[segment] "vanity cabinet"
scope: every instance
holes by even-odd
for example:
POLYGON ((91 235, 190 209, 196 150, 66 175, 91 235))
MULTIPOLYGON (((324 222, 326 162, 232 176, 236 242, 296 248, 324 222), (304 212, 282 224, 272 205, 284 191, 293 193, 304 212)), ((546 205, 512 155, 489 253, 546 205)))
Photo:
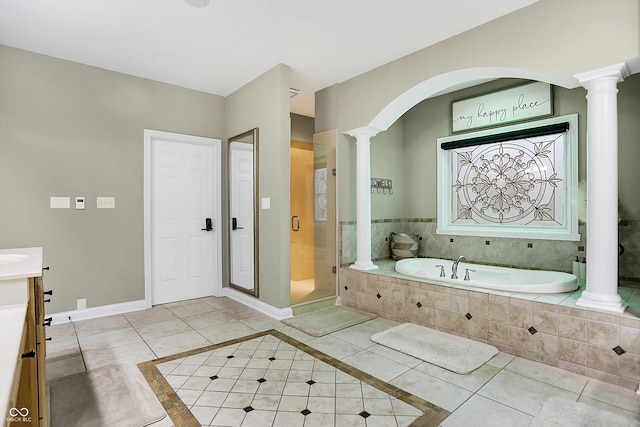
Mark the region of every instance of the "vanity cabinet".
POLYGON ((15 408, 21 412, 16 414, 19 419, 11 423, 10 426, 30 426, 39 427, 48 426, 46 387, 46 374, 45 369, 46 347, 44 308, 44 302, 45 298, 42 277, 31 277, 28 282, 29 296, 23 336, 23 344, 21 352, 21 364, 19 382, 15 408), (28 410, 28 415, 24 409, 28 410))

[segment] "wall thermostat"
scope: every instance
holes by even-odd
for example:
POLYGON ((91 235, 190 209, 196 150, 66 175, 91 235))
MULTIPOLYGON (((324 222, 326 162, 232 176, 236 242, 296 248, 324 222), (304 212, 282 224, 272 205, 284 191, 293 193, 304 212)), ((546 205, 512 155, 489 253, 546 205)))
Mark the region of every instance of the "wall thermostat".
POLYGON ((75 200, 75 208, 79 210, 81 209, 85 209, 85 198, 83 197, 76 197, 75 200))

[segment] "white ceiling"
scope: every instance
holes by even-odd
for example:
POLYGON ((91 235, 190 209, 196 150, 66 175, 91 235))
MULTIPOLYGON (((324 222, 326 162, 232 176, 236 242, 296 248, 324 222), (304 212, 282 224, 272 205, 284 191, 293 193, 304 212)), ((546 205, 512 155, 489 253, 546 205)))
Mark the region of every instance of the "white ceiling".
POLYGON ((223 96, 228 95, 279 63, 291 66, 291 86, 302 92, 290 100, 293 113, 314 117, 314 92, 362 73, 533 3, 538 0, 209 0, 209 6, 202 8, 190 7, 185 0, 0 0, 0 44, 223 96))

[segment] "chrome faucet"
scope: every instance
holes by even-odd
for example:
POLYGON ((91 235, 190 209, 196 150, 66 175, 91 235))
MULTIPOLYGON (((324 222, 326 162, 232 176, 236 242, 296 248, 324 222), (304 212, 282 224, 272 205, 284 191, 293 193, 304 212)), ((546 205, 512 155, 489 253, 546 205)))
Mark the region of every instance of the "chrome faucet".
POLYGON ((453 264, 452 267, 452 274, 451 278, 454 279, 458 279, 457 275, 457 271, 458 265, 461 261, 466 261, 466 259, 464 256, 460 256, 453 264))

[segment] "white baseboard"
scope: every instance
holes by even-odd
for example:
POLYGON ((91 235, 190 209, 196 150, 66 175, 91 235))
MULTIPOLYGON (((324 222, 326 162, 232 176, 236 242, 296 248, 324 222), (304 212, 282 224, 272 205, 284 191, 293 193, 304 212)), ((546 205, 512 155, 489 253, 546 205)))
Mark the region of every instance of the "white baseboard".
POLYGON ((263 313, 277 320, 288 318, 293 316, 293 310, 289 307, 281 309, 268 304, 246 294, 229 287, 225 287, 222 291, 223 295, 263 313))
POLYGON ((135 301, 132 301, 88 308, 83 310, 75 310, 51 314, 47 314, 46 317, 52 317, 52 325, 60 324, 78 321, 85 320, 130 312, 143 310, 148 308, 146 300, 139 300, 135 301))

